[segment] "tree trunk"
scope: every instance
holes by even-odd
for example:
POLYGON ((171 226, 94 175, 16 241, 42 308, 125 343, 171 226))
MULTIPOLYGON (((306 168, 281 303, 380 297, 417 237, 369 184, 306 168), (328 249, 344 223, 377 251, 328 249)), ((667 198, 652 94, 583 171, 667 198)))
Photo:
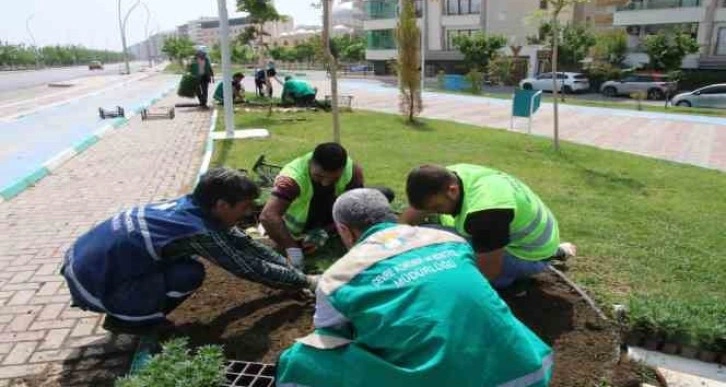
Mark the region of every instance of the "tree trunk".
POLYGON ((331 107, 333 119, 333 141, 340 144, 340 128, 338 102, 337 77, 337 61, 332 54, 330 44, 330 10, 332 0, 323 0, 323 22, 322 43, 324 46, 325 55, 330 68, 331 96, 331 107))
POLYGON ((558 46, 559 30, 557 13, 555 13, 552 21, 553 29, 553 33, 552 56, 551 63, 553 79, 553 98, 554 120, 554 147, 556 151, 559 151, 559 134, 558 93, 558 80, 557 76, 558 62, 558 46))

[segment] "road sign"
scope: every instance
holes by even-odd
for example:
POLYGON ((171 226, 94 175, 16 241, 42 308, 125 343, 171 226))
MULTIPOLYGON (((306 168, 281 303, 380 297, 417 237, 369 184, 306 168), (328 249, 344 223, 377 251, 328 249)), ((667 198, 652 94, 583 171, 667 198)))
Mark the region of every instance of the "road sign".
POLYGON ((510 129, 514 129, 514 118, 519 117, 528 118, 528 133, 531 133, 532 118, 534 114, 539 109, 541 102, 542 91, 527 90, 521 89, 515 89, 512 102, 512 113, 510 123, 510 129))

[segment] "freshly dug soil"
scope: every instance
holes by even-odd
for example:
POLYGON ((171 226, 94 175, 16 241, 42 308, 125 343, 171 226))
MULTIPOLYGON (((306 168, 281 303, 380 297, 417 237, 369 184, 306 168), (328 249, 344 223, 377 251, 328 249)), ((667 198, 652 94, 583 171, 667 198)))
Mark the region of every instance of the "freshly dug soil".
POLYGON ((555 357, 555 365, 552 386, 573 387, 599 385, 604 382, 612 386, 627 387, 640 385, 639 365, 627 361, 619 362, 620 354, 620 335, 616 325, 602 320, 594 310, 573 290, 558 277, 551 273, 545 273, 515 284, 515 287, 499 292, 516 316, 554 349, 555 357))
POLYGON ((312 329, 312 317, 314 310, 314 303, 310 300, 304 300, 296 294, 268 288, 258 284, 242 280, 212 265, 206 265, 206 277, 203 286, 168 317, 176 323, 175 335, 189 337, 191 345, 222 344, 226 355, 229 359, 275 363, 281 351, 291 345, 295 339, 307 335, 312 329))
MULTIPOLYGON (((169 317, 179 326, 175 334, 189 337, 192 345, 222 344, 229 359, 275 363, 280 352, 292 344, 294 340, 309 333, 312 326, 313 302, 292 298, 290 294, 238 279, 216 267, 208 266, 206 280, 202 287, 169 317)), ((627 362, 618 363, 620 338, 616 326, 600 319, 587 303, 555 276, 549 273, 540 275, 501 293, 515 315, 555 349, 555 367, 552 385, 562 387, 600 385, 605 382, 612 386, 627 387, 640 385, 641 366, 627 362)))

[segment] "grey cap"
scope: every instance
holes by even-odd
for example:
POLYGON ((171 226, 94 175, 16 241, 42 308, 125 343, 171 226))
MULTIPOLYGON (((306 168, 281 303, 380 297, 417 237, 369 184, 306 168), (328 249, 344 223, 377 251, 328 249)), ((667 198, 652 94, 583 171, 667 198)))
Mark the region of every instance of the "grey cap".
POLYGON ((333 209, 333 217, 335 222, 344 225, 362 232, 374 225, 386 222, 396 222, 397 218, 392 209, 385 195, 378 190, 367 188, 361 188, 346 192, 339 197, 334 204, 333 209))

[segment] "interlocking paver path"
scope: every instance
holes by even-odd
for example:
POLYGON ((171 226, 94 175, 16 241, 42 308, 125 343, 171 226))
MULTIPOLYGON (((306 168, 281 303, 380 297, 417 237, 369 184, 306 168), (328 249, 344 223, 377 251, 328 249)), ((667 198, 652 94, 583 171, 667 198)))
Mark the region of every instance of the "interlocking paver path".
MULTIPOLYGON (((210 113, 197 110, 178 110, 176 120, 156 120, 143 122, 137 117, 131 120, 128 126, 114 130, 85 152, 72 159, 34 186, 10 201, 0 203, 0 386, 10 385, 13 378, 30 385, 35 384, 32 379, 21 380, 34 375, 48 385, 72 385, 78 370, 97 369, 96 381, 86 380, 91 384, 101 385, 101 379, 112 380, 114 371, 125 367, 133 341, 128 337, 109 337, 101 327, 101 318, 98 314, 85 312, 70 307, 68 290, 58 273, 65 249, 81 234, 94 224, 127 207, 156 200, 174 197, 188 190, 196 178, 209 125, 210 113), (109 352, 120 353, 114 358, 109 352)), ((178 97, 167 97, 159 105, 172 105, 178 97)))

